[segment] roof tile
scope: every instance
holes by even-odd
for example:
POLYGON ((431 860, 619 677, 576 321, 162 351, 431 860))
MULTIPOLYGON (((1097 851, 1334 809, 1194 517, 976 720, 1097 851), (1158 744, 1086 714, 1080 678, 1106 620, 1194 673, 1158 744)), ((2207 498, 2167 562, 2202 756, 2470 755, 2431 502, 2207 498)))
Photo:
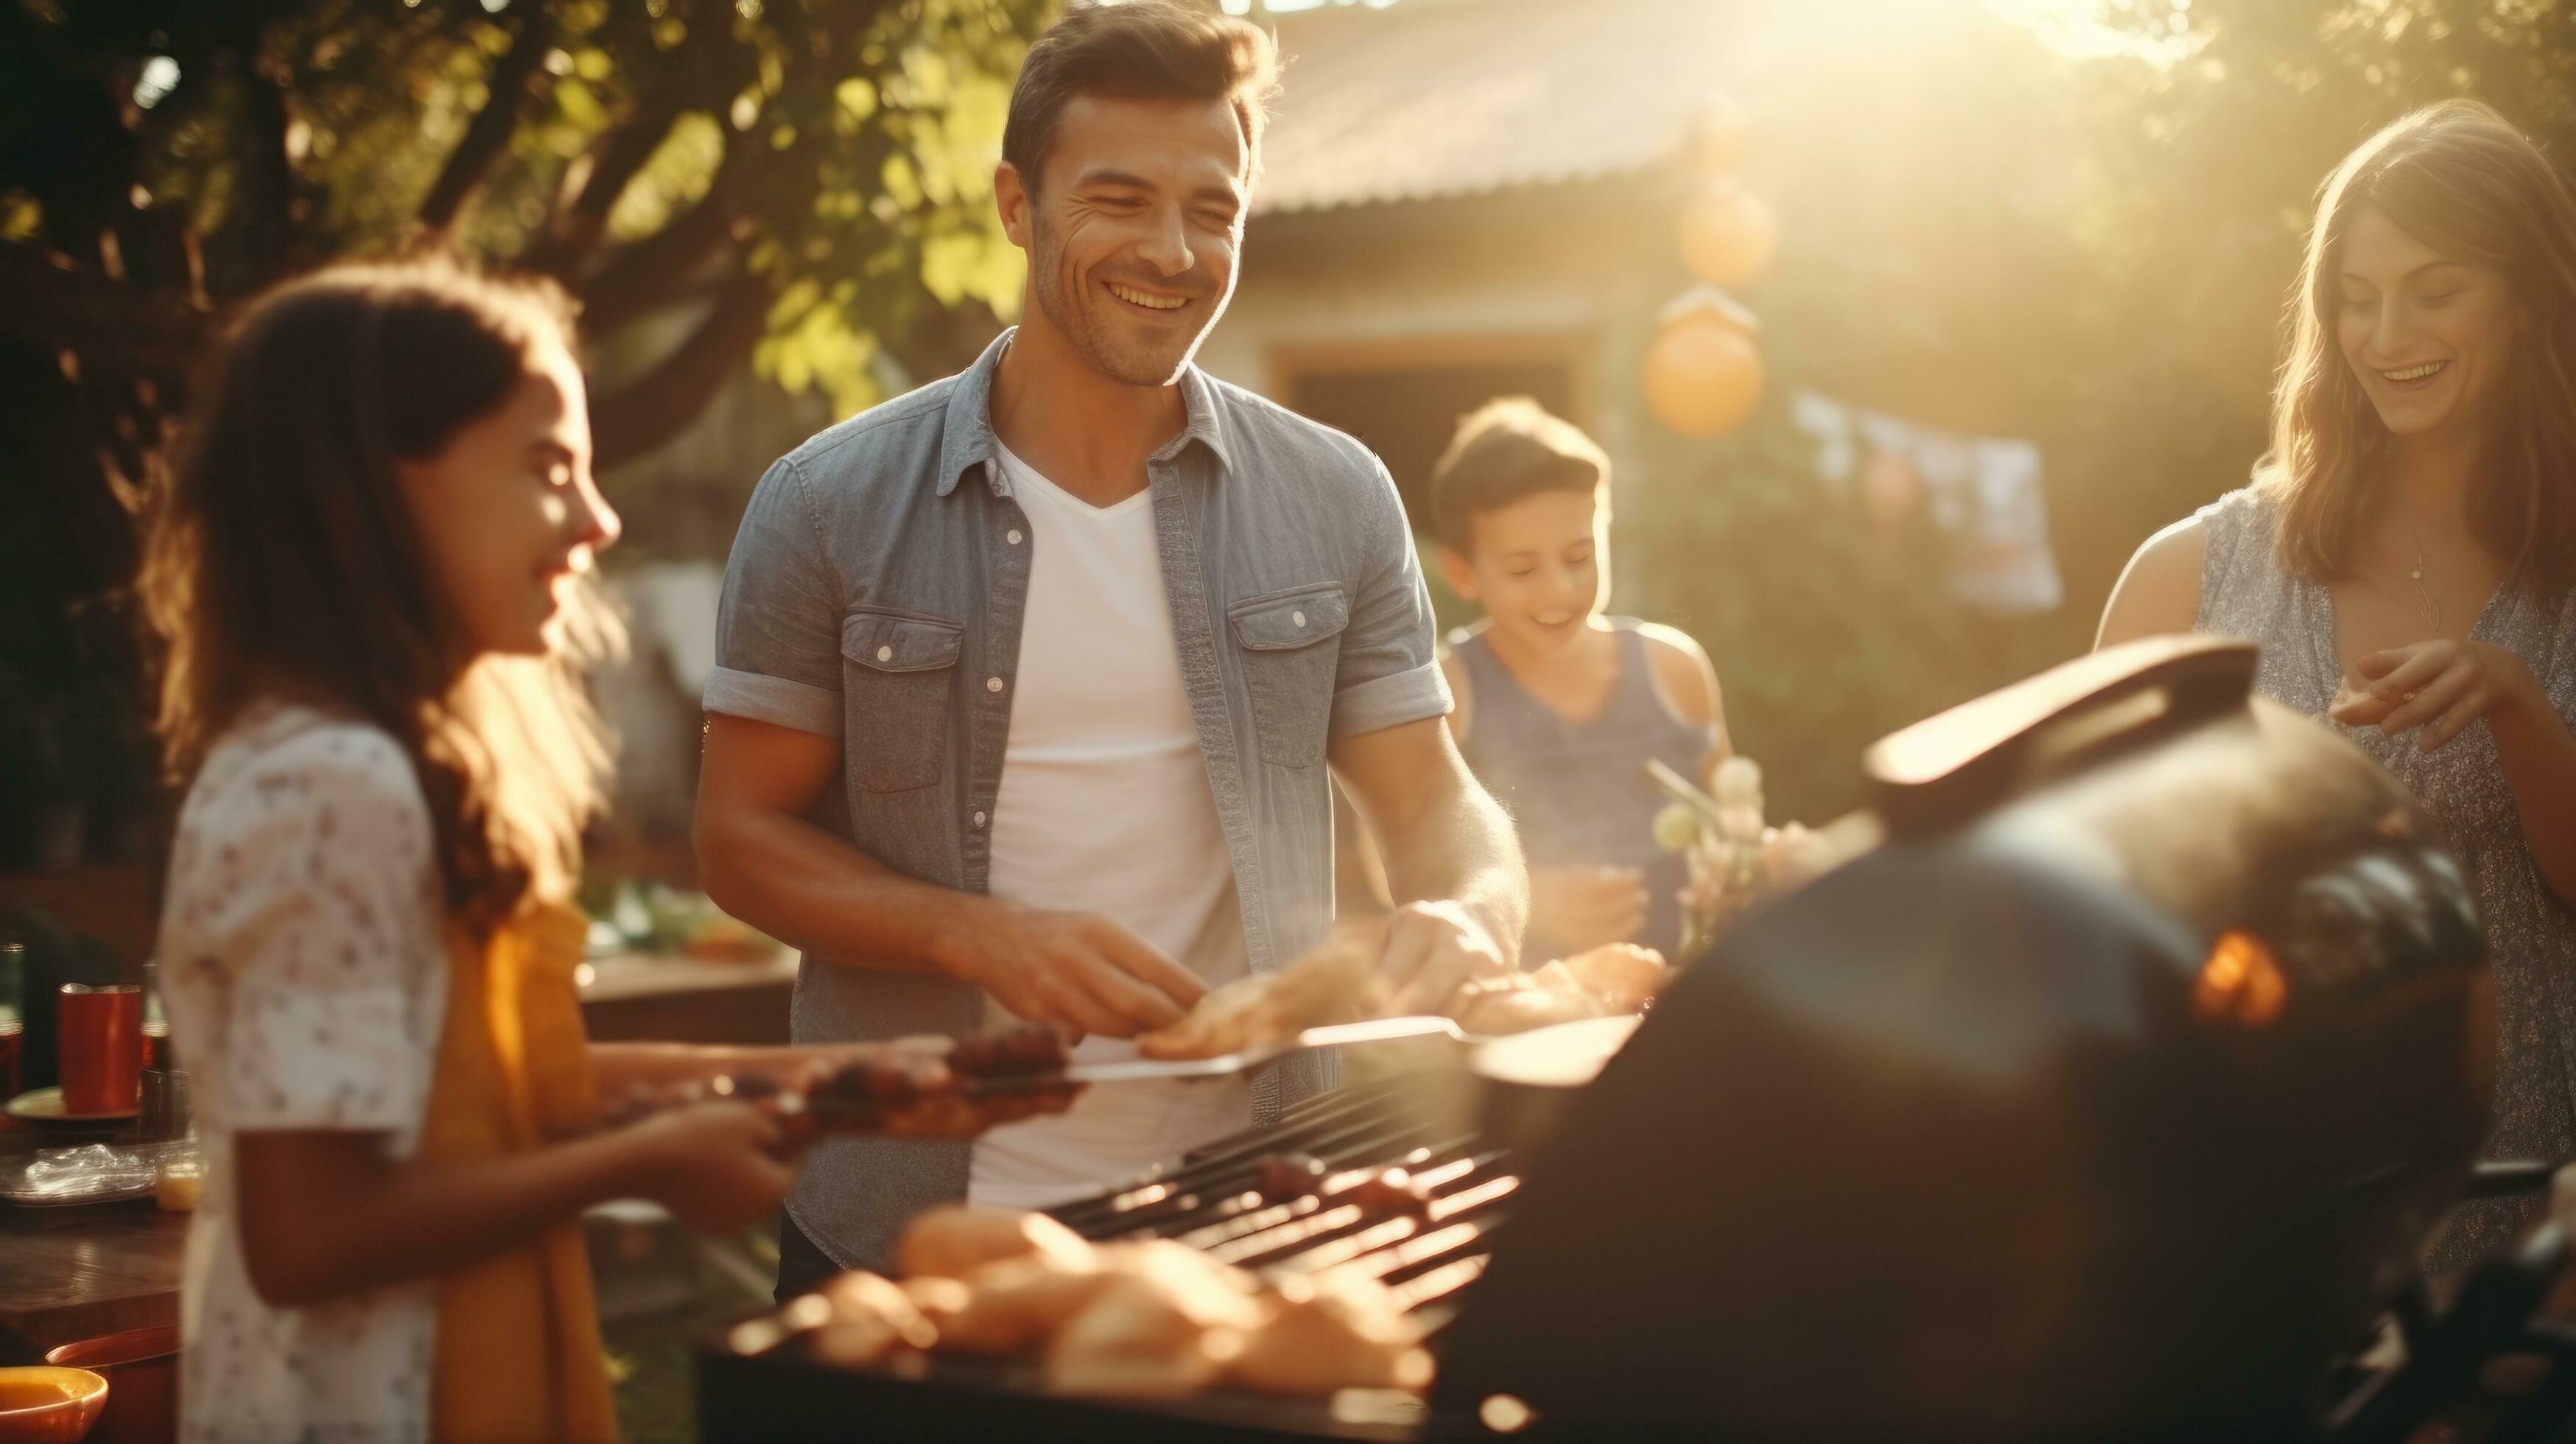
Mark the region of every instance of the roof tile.
POLYGON ((1672 156, 1703 106, 1723 91, 1742 42, 1743 8, 1731 0, 1402 0, 1382 9, 1345 4, 1275 17, 1286 69, 1275 119, 1265 139, 1257 212, 1276 213, 1473 194, 1512 187, 1557 184, 1643 170, 1672 156))

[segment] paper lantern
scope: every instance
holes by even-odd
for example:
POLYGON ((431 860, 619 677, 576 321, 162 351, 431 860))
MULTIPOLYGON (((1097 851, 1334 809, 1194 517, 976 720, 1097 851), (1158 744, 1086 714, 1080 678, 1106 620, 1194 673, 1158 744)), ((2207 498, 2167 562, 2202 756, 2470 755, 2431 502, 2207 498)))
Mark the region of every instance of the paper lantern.
POLYGON ((1715 306, 1699 306, 1667 319, 1651 346, 1645 361, 1643 381, 1648 406, 1662 424, 1681 435, 1698 438, 1717 437, 1740 426, 1754 412, 1762 393, 1764 374, 1759 352, 1750 333, 1715 306))
POLYGON ((1702 105, 1691 120, 1687 150, 1690 165, 1703 174, 1712 176, 1732 172, 1740 165, 1749 147, 1751 135, 1750 115, 1741 105, 1722 97, 1714 97, 1702 105))
POLYGON ((1729 179, 1711 183, 1689 202, 1681 216, 1679 240, 1681 255, 1691 270, 1706 282, 1728 289, 1741 286, 1766 270, 1778 251, 1777 227, 1767 204, 1729 179))

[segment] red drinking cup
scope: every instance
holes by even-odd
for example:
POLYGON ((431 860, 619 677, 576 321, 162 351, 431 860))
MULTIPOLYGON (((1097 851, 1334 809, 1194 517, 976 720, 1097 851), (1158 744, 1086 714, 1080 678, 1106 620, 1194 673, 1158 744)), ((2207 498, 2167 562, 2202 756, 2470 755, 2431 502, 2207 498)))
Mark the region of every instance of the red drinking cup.
POLYGON ((131 1114, 139 1107, 143 1004, 141 987, 134 985, 90 986, 64 983, 58 997, 58 1061, 64 1108, 69 1115, 131 1114))

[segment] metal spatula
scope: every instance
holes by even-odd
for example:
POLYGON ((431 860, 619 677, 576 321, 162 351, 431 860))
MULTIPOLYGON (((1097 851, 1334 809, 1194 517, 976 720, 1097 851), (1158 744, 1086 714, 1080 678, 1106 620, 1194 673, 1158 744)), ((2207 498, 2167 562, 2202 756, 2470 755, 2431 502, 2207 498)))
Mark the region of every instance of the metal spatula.
POLYGON ((1303 1049, 1376 1043, 1423 1037, 1444 1037, 1463 1043, 1477 1041, 1450 1018, 1437 1016, 1402 1016, 1363 1022, 1315 1027, 1254 1047, 1201 1059, 1175 1060, 1136 1059, 1071 1065, 1059 1072, 969 1081, 969 1091, 1018 1090, 1070 1084, 1090 1084, 1228 1076, 1254 1069, 1303 1049))

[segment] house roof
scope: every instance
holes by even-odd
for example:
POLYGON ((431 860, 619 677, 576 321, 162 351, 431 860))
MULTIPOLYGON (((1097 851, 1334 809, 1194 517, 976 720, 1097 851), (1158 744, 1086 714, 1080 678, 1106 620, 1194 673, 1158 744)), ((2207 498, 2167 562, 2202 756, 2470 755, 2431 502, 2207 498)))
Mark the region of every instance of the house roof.
POLYGON ((1721 92, 1741 50, 1742 7, 1725 0, 1401 0, 1384 8, 1345 4, 1276 16, 1285 68, 1275 119, 1264 143, 1264 170, 1255 210, 1279 213, 1447 197, 1604 178, 1660 165, 1684 143, 1701 108, 1721 92))

